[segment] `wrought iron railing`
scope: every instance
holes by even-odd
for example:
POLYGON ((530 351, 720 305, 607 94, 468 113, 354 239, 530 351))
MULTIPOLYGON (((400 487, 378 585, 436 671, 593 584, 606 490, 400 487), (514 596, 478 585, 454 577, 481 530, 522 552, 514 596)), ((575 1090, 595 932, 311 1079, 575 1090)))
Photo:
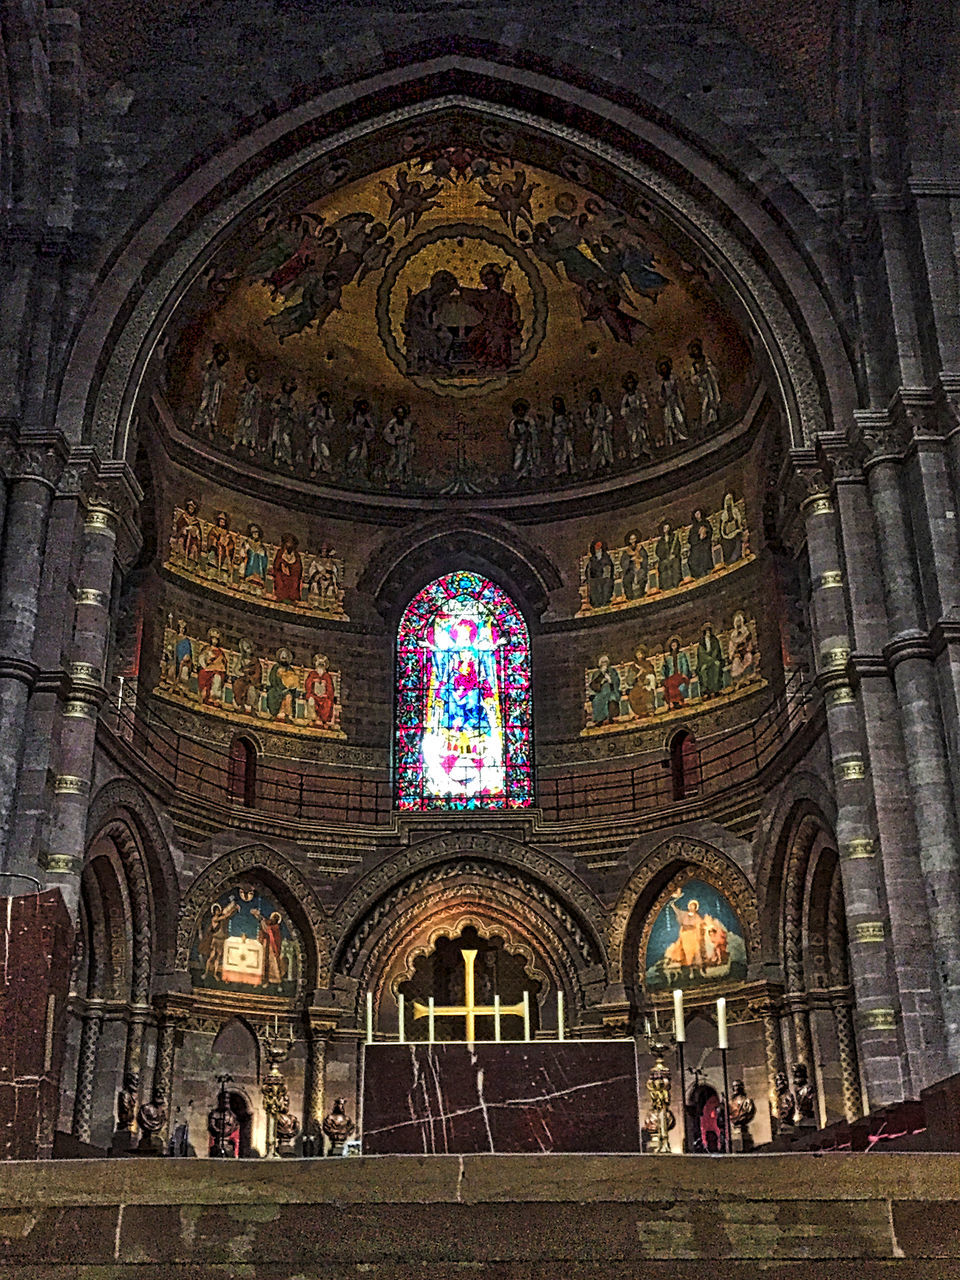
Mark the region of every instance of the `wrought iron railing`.
MULTIPOLYGON (((124 698, 105 706, 100 723, 167 791, 209 807, 227 807, 294 822, 378 825, 389 821, 395 805, 391 778, 366 771, 260 755, 243 763, 232 749, 182 733, 165 722, 149 704, 133 706, 124 698)), ((693 741, 679 787, 669 754, 649 753, 629 766, 575 765, 540 769, 536 801, 546 820, 558 822, 623 817, 676 807, 730 792, 754 782, 808 717, 811 691, 800 671, 789 677, 783 692, 750 723, 693 741)))

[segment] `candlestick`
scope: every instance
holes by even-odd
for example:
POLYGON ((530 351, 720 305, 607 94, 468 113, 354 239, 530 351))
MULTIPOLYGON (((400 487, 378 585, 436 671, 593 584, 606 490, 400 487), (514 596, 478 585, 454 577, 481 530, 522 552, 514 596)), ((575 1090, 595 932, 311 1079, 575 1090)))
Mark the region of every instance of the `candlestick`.
MULTIPOLYGON (((681 1152, 686 1153, 688 1149, 687 1114, 685 1082, 684 1040, 681 1036, 677 1041, 677 1048, 680 1079, 681 1136, 681 1152)), ((683 1027, 682 1016, 682 992, 677 991, 674 996, 680 995, 681 999, 680 1006, 680 1026, 683 1027)))
POLYGON ((683 991, 680 989, 674 989, 673 993, 674 1003, 674 1031, 675 1039, 678 1044, 682 1044, 685 1040, 685 1028, 683 1004, 683 991))
POLYGON ((494 1039, 498 1044, 501 1040, 500 1002, 500 994, 494 994, 494 1039))
POLYGON ((726 1153, 730 1153, 732 1149, 732 1133, 730 1111, 730 1096, 727 1060, 727 1049, 725 1044, 720 1047, 724 1093, 724 1111, 725 1145, 726 1153))
POLYGON ((558 989, 557 996, 558 1037, 559 1042, 564 1040, 564 1001, 563 992, 558 989))
POLYGON ((405 999, 403 993, 398 993, 398 1039, 399 1043, 405 1043, 405 999))
POLYGON ((725 998, 720 997, 717 1001, 718 1039, 718 1048, 725 1051, 728 1047, 727 1024, 726 1002, 725 998))
POLYGON ((373 993, 368 991, 366 994, 366 1044, 372 1044, 373 1040, 373 993))
POLYGON ((435 1039, 435 1006, 434 997, 431 995, 428 999, 428 1043, 433 1044, 435 1039))
POLYGON ((529 1042, 531 1038, 530 1033, 530 1014, 529 991, 524 991, 523 996, 524 1042, 529 1042))

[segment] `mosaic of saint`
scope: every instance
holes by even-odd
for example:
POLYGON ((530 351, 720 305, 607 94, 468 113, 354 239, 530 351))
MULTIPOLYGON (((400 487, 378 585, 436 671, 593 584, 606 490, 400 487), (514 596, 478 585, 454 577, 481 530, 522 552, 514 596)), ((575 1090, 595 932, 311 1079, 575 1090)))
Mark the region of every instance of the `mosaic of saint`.
POLYGON ((301 948, 285 913, 267 891, 254 883, 242 883, 223 892, 209 906, 200 921, 191 950, 190 969, 193 987, 217 990, 229 990, 287 997, 296 994, 301 968, 301 948))
POLYGON ((579 564, 581 607, 577 616, 624 609, 663 599, 709 581, 713 581, 753 561, 744 501, 727 492, 720 512, 706 512, 702 506, 693 509, 689 526, 676 528, 666 519, 645 537, 643 530, 634 527, 624 532, 621 545, 610 549, 604 539, 595 539, 579 564))
POLYGON ((728 628, 718 631, 710 621, 703 622, 696 637, 685 640, 674 634, 663 644, 639 643, 632 655, 615 661, 606 653, 599 655, 596 666, 585 670, 585 725, 580 736, 592 736, 685 717, 696 712, 733 702, 767 685, 761 673, 756 621, 737 609, 728 628))
POLYGON ((635 471, 707 439, 739 421, 757 381, 748 348, 713 291, 709 266, 680 253, 642 201, 629 213, 575 180, 519 160, 503 150, 425 149, 308 201, 269 208, 220 253, 170 361, 165 384, 178 425, 235 456, 308 480, 372 489, 464 492, 560 485, 605 474, 635 471))
POLYGON ((426 586, 411 602, 402 617, 398 637, 397 782, 400 809, 518 808, 532 804, 531 715, 528 632, 522 618, 502 589, 475 574, 457 571, 426 586))
POLYGON ((154 693, 166 700, 219 717, 248 722, 254 720, 285 731, 339 739, 346 737, 340 726, 340 672, 331 668, 330 660, 323 652, 314 653, 307 664, 299 665, 291 648, 284 645, 264 654, 248 637, 228 646, 220 629, 210 627, 204 640, 190 634, 187 621, 169 615, 164 633, 159 679, 154 693))
POLYGON ((178 575, 201 581, 207 587, 231 596, 254 599, 275 609, 342 619, 344 561, 330 545, 323 545, 316 551, 301 551, 297 537, 289 533, 280 533, 277 542, 266 542, 263 528, 256 522, 234 519, 225 511, 216 511, 209 519, 201 516, 198 502, 191 498, 174 508, 167 560, 164 567, 178 575))
POLYGON ((647 937, 642 965, 647 990, 681 987, 693 987, 725 980, 745 981, 747 973, 747 958, 741 925, 735 912, 723 894, 713 886, 699 879, 692 879, 675 890, 655 919, 647 937))

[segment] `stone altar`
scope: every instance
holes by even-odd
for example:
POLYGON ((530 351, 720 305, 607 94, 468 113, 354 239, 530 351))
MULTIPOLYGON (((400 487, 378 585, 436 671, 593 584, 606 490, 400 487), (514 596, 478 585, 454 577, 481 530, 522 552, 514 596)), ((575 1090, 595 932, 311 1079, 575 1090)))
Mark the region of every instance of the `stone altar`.
POLYGON ((363 1154, 452 1154, 480 1152, 637 1152, 641 1150, 638 1069, 633 1040, 475 1043, 376 1043, 364 1046, 361 1132, 363 1154))

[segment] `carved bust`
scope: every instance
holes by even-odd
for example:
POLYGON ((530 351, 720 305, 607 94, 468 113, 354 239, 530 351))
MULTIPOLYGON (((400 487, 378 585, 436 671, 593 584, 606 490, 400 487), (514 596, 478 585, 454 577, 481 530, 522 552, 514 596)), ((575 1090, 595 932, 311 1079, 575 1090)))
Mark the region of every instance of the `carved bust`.
POLYGON ((742 1129, 749 1125, 756 1113, 755 1103, 746 1093, 744 1083, 741 1079, 732 1081, 730 1103, 730 1120, 733 1125, 742 1129))
POLYGON ((793 1091, 795 1103, 794 1114, 794 1122, 815 1121, 816 1103, 816 1094, 813 1086, 810 1082, 807 1067, 803 1063, 799 1062, 794 1065, 792 1074, 793 1078, 793 1091))
POLYGON ((322 1125, 323 1132, 328 1137, 335 1148, 340 1146, 347 1141, 354 1130, 354 1124, 345 1113, 345 1099, 341 1097, 335 1100, 332 1111, 325 1118, 322 1125))
POLYGON ((158 1133, 166 1119, 165 1092, 161 1089, 155 1089, 151 1100, 141 1105, 138 1112, 138 1124, 143 1134, 150 1135, 158 1133))
POLYGON ((122 1087, 117 1096, 117 1130, 132 1130, 135 1122, 137 1109, 139 1085, 139 1072, 131 1071, 124 1074, 122 1087))
POLYGON ((777 1096, 777 1113, 779 1121, 781 1127, 791 1127, 794 1123, 795 1104, 787 1076, 784 1072, 778 1072, 775 1077, 774 1085, 777 1096))

